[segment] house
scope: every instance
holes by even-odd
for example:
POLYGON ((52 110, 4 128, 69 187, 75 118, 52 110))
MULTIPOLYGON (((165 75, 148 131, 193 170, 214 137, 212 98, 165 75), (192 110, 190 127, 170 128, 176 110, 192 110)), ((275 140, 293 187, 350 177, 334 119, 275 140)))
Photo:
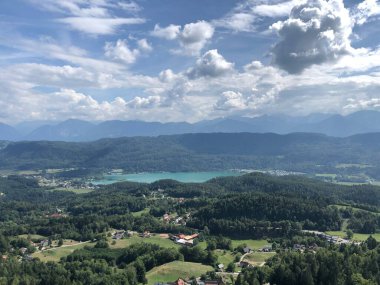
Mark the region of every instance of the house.
POLYGON ((199 234, 188 235, 180 234, 177 236, 179 239, 189 240, 187 241, 192 240, 199 237, 199 234))
POLYGON ((23 248, 20 248, 20 254, 23 255, 29 250, 25 247, 21 247, 23 248))
POLYGON ((219 270, 223 271, 224 267, 224 265, 222 264, 218 264, 218 266, 217 266, 219 270))
POLYGON ((267 245, 265 246, 258 251, 265 252, 271 252, 272 250, 272 246, 271 245, 267 245))
POLYGON ((177 239, 174 241, 178 244, 186 246, 193 246, 193 240, 177 239))
POLYGON ((180 224, 180 222, 184 219, 181 217, 179 217, 175 219, 175 224, 180 224))
POLYGON ((151 233, 148 231, 144 231, 144 232, 139 234, 140 237, 147 238, 151 237, 151 233))
POLYGON ((39 249, 49 246, 49 240, 46 239, 41 241, 39 247, 41 248, 39 249))
POLYGON ((245 247, 244 246, 243 251, 245 254, 253 252, 251 251, 253 250, 249 247, 245 247))
POLYGON ((294 244, 293 247, 294 250, 304 251, 306 247, 305 246, 305 245, 298 244, 294 244))
POLYGON ((239 266, 240 267, 244 268, 252 266, 251 265, 249 262, 245 261, 240 261, 239 266))
POLYGON ((54 213, 50 215, 50 219, 51 218, 57 219, 67 217, 67 215, 60 213, 54 213))
POLYGON ((163 221, 167 223, 170 222, 171 218, 172 217, 168 214, 164 214, 163 217, 163 221))
POLYGON ((115 233, 114 233, 112 237, 112 239, 114 239, 119 240, 124 238, 125 233, 124 231, 120 231, 115 233))

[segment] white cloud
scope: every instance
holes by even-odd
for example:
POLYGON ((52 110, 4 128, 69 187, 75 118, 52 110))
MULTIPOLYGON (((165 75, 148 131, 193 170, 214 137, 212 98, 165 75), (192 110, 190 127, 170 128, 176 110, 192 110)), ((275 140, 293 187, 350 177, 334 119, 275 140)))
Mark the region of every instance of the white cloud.
POLYGON ((156 106, 161 102, 161 98, 160 96, 156 96, 140 97, 137 96, 132 100, 128 102, 127 103, 126 105, 131 107, 134 108, 151 108, 156 106))
POLYGON ((214 107, 214 109, 227 111, 233 109, 243 109, 247 107, 247 105, 245 99, 241 93, 239 92, 230 91, 226 91, 221 94, 221 97, 217 102, 214 107))
POLYGON ((130 48, 126 39, 119 39, 115 43, 107 42, 104 48, 106 56, 116 61, 121 61, 127 64, 134 64, 138 57, 140 57, 143 53, 147 53, 152 51, 152 47, 147 41, 146 39, 141 39, 136 41, 136 48, 130 48))
POLYGON ((165 70, 160 72, 159 75, 159 79, 164 82, 171 82, 176 79, 178 78, 178 74, 177 76, 171 69, 167 69, 165 70))
POLYGON ((155 27, 151 34, 156 37, 163 38, 169 40, 177 40, 182 48, 174 50, 175 53, 189 55, 198 55, 199 53, 204 47, 212 37, 214 33, 214 27, 209 23, 205 21, 199 21, 195 23, 191 23, 184 25, 181 30, 181 26, 175 25, 170 25, 166 27, 162 28, 158 25, 155 25, 155 27))
POLYGON ((67 24, 71 29, 92 35, 105 35, 114 34, 119 26, 125 25, 140 24, 145 23, 145 19, 134 16, 132 17, 115 17, 113 11, 123 9, 124 11, 136 13, 141 9, 137 3, 133 2, 126 2, 111 0, 55 0, 28 0, 42 9, 65 15, 67 17, 59 18, 58 17, 57 22, 67 24))
POLYGON ((141 8, 136 2, 132 1, 129 2, 127 1, 123 2, 119 2, 116 4, 124 10, 132 12, 140 12, 138 11, 142 10, 142 6, 141 8))
POLYGON ((127 40, 122 40, 118 39, 116 43, 112 43, 108 42, 105 45, 105 54, 106 56, 115 60, 120 60, 124 62, 124 63, 131 64, 135 62, 140 53, 138 49, 130 49, 128 46, 127 40))
POLYGON ((181 26, 175 25, 170 25, 166 27, 162 28, 157 24, 156 24, 153 31, 150 33, 154 36, 160 38, 171 40, 177 39, 180 33, 181 26))
POLYGON ((206 45, 207 41, 211 39, 214 33, 214 28, 208 22, 204 21, 199 21, 199 22, 187 24, 184 26, 182 31, 179 37, 181 45, 185 50, 186 53, 190 53, 192 55, 198 55, 202 48, 206 45))
POLYGON ((365 1, 361 2, 353 12, 353 16, 355 20, 358 25, 363 25, 371 17, 380 15, 380 3, 376 0, 363 0, 365 1))
POLYGON ((260 61, 252 61, 252 62, 244 66, 244 70, 247 72, 254 70, 262 69, 263 65, 260 61))
POLYGON ((221 56, 215 48, 214 50, 210 50, 203 54, 201 58, 198 59, 195 66, 187 71, 187 75, 191 78, 208 77, 217 77, 229 74, 234 71, 234 64, 226 61, 222 55, 221 56))
POLYGON ((352 31, 352 25, 348 10, 344 7, 343 0, 333 0, 329 1, 321 0, 310 0, 306 3, 294 7, 289 18, 285 21, 281 21, 273 24, 271 28, 279 33, 280 40, 274 47, 272 51, 274 64, 291 73, 300 73, 305 69, 315 64, 320 64, 336 60, 342 56, 352 51, 349 38, 352 31))
POLYGON ((255 22, 256 18, 254 14, 245 12, 237 12, 229 15, 221 19, 214 21, 213 24, 218 27, 223 27, 232 30, 236 32, 238 31, 249 32, 253 30, 254 29, 253 24, 255 22))
POLYGON ((300 4, 304 2, 304 0, 278 1, 264 1, 248 0, 240 3, 230 12, 223 17, 212 22, 216 27, 220 27, 237 32, 251 32, 256 29, 255 24, 259 22, 264 18, 278 18, 282 17, 289 16, 291 9, 295 6, 300 4))
POLYGON ((380 98, 376 98, 362 99, 357 100, 352 98, 350 98, 346 101, 349 103, 342 108, 352 111, 364 110, 373 109, 380 109, 380 98))
POLYGON ((275 4, 262 4, 252 7, 252 12, 257 15, 265 17, 269 17, 274 18, 289 16, 290 12, 291 12, 292 8, 303 3, 304 2, 306 2, 302 0, 291 0, 293 1, 288 1, 275 4))
POLYGON ((137 46, 138 44, 139 49, 145 52, 149 52, 153 50, 153 49, 150 43, 144 38, 145 39, 141 39, 137 41, 137 46))
POLYGON ((141 24, 145 22, 145 20, 141 18, 106 18, 84 17, 67 17, 56 21, 67 24, 73 29, 86 33, 94 35, 103 35, 114 34, 117 28, 122 25, 141 24))

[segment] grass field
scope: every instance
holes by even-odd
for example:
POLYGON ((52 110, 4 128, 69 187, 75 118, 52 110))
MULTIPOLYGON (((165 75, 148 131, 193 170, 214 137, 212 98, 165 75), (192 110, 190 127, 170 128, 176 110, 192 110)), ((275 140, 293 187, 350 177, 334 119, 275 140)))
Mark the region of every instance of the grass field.
POLYGON ((149 210, 149 208, 146 208, 142 210, 137 212, 133 212, 132 215, 135 217, 140 217, 141 215, 149 213, 150 208, 149 210))
MULTIPOLYGON (((371 235, 369 234, 364 234, 354 233, 353 240, 358 241, 365 241, 371 235)), ((346 235, 347 234, 343 231, 327 231, 326 233, 330 235, 337 236, 344 238, 346 235)), ((380 242, 380 233, 375 233, 377 234, 372 234, 372 238, 373 237, 378 241, 380 242)))
POLYGON ((155 268, 149 271, 146 276, 148 281, 148 284, 151 285, 155 284, 157 282, 168 282, 175 281, 179 278, 187 279, 193 276, 198 277, 208 271, 212 271, 214 269, 210 266, 208 266, 197 263, 174 261, 175 262, 168 263, 155 268))
POLYGON ((269 244, 267 240, 232 240, 232 244, 233 248, 235 248, 239 245, 245 244, 249 247, 254 250, 255 249, 259 249, 269 244))
POLYGON ((149 243, 156 244, 162 247, 167 248, 179 248, 180 246, 169 239, 167 238, 163 238, 157 235, 149 238, 144 238, 136 236, 114 241, 117 243, 113 244, 112 239, 109 239, 111 248, 124 248, 129 246, 133 244, 144 242, 145 243, 149 243))
POLYGON ((94 243, 80 243, 82 244, 78 244, 71 246, 66 246, 55 248, 50 249, 42 252, 37 252, 31 255, 33 256, 31 257, 38 258, 42 261, 46 262, 50 261, 57 262, 63 257, 67 256, 73 252, 77 249, 80 249, 85 247, 86 246, 94 246, 94 243))
POLYGON ((254 252, 250 254, 249 254, 244 257, 244 261, 246 261, 256 266, 260 266, 270 258, 274 256, 277 253, 271 252, 267 252, 269 253, 263 252, 254 252))
POLYGON ((361 212, 366 212, 374 214, 376 214, 380 215, 380 213, 366 210, 364 209, 354 207, 346 205, 342 205, 337 204, 333 205, 339 209, 348 209, 346 208, 352 209, 353 212, 358 212, 363 211, 361 212))
POLYGON ((225 268, 227 267, 229 263, 234 262, 235 256, 232 252, 228 251, 220 250, 216 250, 215 253, 217 254, 218 258, 218 263, 224 264, 225 268))
MULTIPOLYGON (((46 237, 41 235, 35 234, 31 234, 29 235, 32 241, 33 240, 42 240, 46 238, 46 237)), ((22 235, 18 235, 19 238, 28 239, 28 234, 24 234, 22 235)))

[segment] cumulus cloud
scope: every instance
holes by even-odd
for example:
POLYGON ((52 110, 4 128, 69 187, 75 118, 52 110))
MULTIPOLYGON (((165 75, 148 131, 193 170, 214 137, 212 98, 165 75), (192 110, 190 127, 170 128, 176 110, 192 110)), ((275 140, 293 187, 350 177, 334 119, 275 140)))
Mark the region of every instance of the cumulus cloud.
POLYGON ((347 54, 352 50, 349 38, 352 31, 352 25, 348 10, 344 7, 343 0, 333 0, 329 1, 321 0, 310 0, 306 3, 294 7, 289 18, 285 21, 280 21, 272 25, 271 29, 276 30, 281 40, 276 44, 272 50, 274 64, 291 73, 300 73, 305 69, 315 64, 320 64, 337 60, 343 55, 347 54))
POLYGON ((164 82, 171 82, 176 79, 178 78, 178 74, 177 76, 171 69, 167 69, 162 71, 159 73, 159 79, 164 82))
POLYGON ((241 93, 239 92, 230 91, 226 91, 221 94, 221 98, 219 99, 215 105, 215 109, 219 110, 223 110, 227 111, 233 109, 243 109, 247 107, 245 99, 241 93))
POLYGON ((252 61, 252 62, 244 66, 244 70, 247 72, 253 71, 254 70, 258 70, 262 68, 263 66, 263 64, 259 61, 252 61))
POLYGON ((131 64, 135 62, 140 53, 138 49, 130 49, 128 45, 127 40, 122 40, 118 39, 116 43, 107 42, 104 47, 105 51, 105 55, 110 58, 117 60, 120 60, 128 64, 131 64))
POLYGON ((195 66, 187 71, 188 77, 192 79, 202 77, 218 77, 230 73, 234 70, 234 64, 227 61, 222 55, 221 56, 215 48, 214 50, 210 50, 203 54, 201 58, 198 59, 195 66))
POLYGON ((169 40, 173 40, 178 38, 179 34, 180 34, 181 26, 177 25, 170 25, 166 27, 163 28, 156 24, 153 31, 152 30, 151 34, 156 37, 165 39, 169 40))
POLYGON ((126 105, 133 108, 151 108, 158 105, 161 101, 161 97, 159 96, 155 96, 141 97, 137 96, 132 100, 128 102, 127 103, 126 105))
POLYGON ((149 42, 144 38, 145 39, 141 39, 137 41, 137 44, 140 50, 147 52, 149 52, 153 50, 153 49, 149 42))
POLYGON ((214 33, 214 27, 209 23, 205 21, 199 21, 195 23, 191 23, 184 25, 182 29, 181 26, 175 25, 170 25, 166 27, 162 28, 157 24, 152 32, 152 35, 157 37, 162 38, 169 40, 177 40, 182 48, 174 50, 175 53, 190 55, 198 55, 207 43, 212 37, 214 33))
POLYGON ((137 48, 129 48, 127 40, 123 39, 119 39, 116 43, 107 42, 104 47, 105 51, 105 55, 110 58, 119 61, 121 61, 127 64, 133 64, 137 59, 143 52, 151 52, 152 48, 145 38, 137 41, 137 48))
POLYGON ((355 20, 358 25, 363 25, 371 17, 380 15, 380 3, 376 0, 363 0, 365 1, 361 2, 353 12, 353 16, 355 20))

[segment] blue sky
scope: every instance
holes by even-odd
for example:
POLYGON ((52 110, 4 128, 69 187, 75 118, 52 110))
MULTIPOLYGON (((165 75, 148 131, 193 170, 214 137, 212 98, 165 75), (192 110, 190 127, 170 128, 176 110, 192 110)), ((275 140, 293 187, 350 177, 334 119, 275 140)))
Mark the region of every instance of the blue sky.
POLYGON ((330 0, 255 0, 241 1, 219 0, 162 0, 158 1, 86 0, 16 0, 0 1, 0 121, 12 124, 23 121, 42 120, 62 120, 74 118, 96 121, 115 119, 135 119, 149 121, 196 121, 236 115, 245 116, 258 116, 266 114, 306 115, 312 113, 333 113, 348 114, 362 109, 380 109, 380 3, 375 0, 356 1, 330 0))

